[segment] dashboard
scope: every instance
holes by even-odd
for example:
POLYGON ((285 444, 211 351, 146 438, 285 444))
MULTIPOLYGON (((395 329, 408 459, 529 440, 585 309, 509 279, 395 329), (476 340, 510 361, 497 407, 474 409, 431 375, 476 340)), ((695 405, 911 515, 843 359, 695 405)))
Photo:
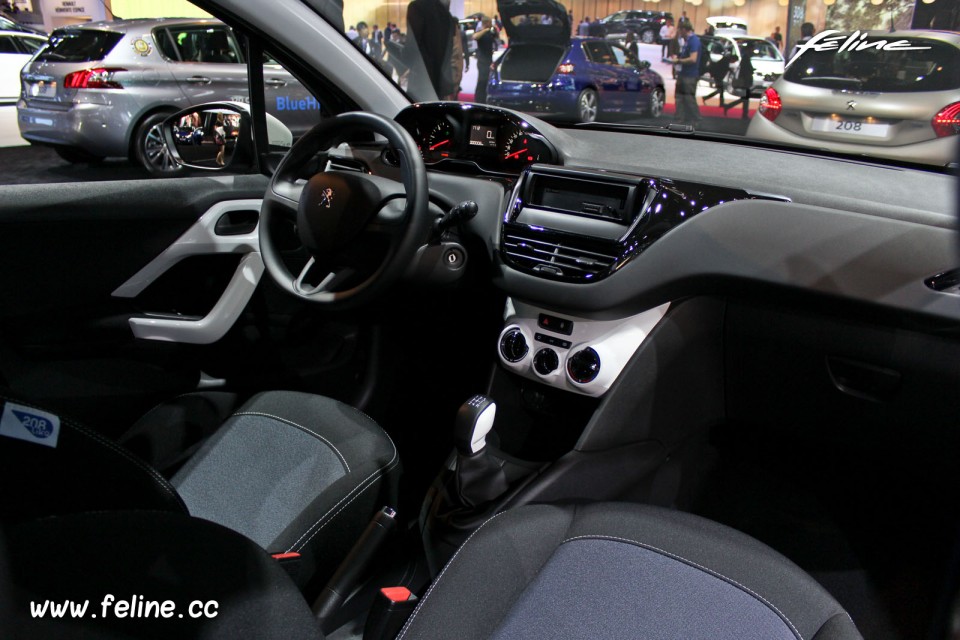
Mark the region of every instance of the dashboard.
POLYGON ((531 123, 515 114, 483 105, 443 102, 414 105, 397 115, 396 121, 410 133, 418 145, 424 161, 431 169, 459 173, 480 172, 492 174, 518 175, 528 166, 534 163, 560 164, 560 157, 554 145, 531 123))
POLYGON ((499 345, 500 362, 508 370, 541 383, 587 395, 602 395, 619 369, 623 355, 632 353, 666 303, 707 293, 829 299, 831 306, 873 316, 880 310, 915 323, 960 320, 955 287, 936 285, 957 267, 953 205, 955 180, 952 176, 789 150, 775 150, 720 140, 663 134, 644 135, 597 128, 561 129, 520 113, 479 105, 425 103, 404 108, 395 119, 414 137, 428 166, 430 187, 453 201, 475 200, 480 211, 461 231, 482 240, 493 268, 493 281, 509 298, 499 345), (569 335, 544 326, 544 318, 572 329, 569 335))

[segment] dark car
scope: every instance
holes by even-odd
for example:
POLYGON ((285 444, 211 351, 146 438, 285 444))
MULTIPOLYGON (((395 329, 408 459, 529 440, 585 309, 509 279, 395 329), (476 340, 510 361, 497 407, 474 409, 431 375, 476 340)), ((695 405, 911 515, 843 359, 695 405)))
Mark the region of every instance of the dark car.
POLYGON ((603 114, 640 114, 656 118, 662 113, 665 95, 663 78, 651 68, 648 62, 635 59, 623 47, 600 38, 570 37, 569 19, 563 6, 551 0, 501 0, 498 5, 511 45, 496 64, 488 90, 488 101, 492 104, 546 116, 553 116, 585 122, 594 122, 603 114))
POLYGON ((643 10, 621 10, 599 20, 604 28, 606 37, 617 40, 624 39, 628 33, 633 33, 638 40, 647 44, 660 43, 659 33, 663 25, 674 18, 670 12, 643 10))
POLYGON ((15 31, 46 36, 46 32, 31 26, 22 24, 6 17, 7 16, 0 15, 0 30, 15 31))

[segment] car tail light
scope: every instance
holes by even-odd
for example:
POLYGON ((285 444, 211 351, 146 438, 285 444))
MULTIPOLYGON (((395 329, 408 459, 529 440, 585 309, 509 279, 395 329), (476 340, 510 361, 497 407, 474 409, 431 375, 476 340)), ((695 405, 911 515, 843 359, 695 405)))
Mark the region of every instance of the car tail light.
POLYGON ((770 87, 766 89, 764 94, 760 101, 759 110, 760 114, 772 122, 780 115, 782 108, 782 102, 780 97, 776 90, 770 87))
POLYGON ((574 64, 570 63, 565 63, 558 66, 558 73, 563 74, 573 74, 575 70, 574 64))
POLYGON ((113 76, 118 72, 123 72, 127 69, 117 68, 95 68, 74 72, 66 75, 64 79, 64 87, 72 89, 123 89, 123 87, 113 76))
POLYGON ((932 125, 935 132, 938 137, 944 137, 960 133, 960 102, 956 102, 945 107, 935 115, 932 121, 932 125))

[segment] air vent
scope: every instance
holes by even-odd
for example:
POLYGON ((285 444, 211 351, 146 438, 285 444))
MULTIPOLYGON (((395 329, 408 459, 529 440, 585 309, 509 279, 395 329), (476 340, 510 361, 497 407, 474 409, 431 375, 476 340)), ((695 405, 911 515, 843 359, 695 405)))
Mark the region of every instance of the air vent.
POLYGON ((613 249, 604 251, 595 240, 566 235, 512 229, 505 232, 503 240, 503 251, 507 260, 519 268, 533 272, 539 275, 552 276, 566 280, 579 281, 587 281, 609 274, 619 258, 613 249))

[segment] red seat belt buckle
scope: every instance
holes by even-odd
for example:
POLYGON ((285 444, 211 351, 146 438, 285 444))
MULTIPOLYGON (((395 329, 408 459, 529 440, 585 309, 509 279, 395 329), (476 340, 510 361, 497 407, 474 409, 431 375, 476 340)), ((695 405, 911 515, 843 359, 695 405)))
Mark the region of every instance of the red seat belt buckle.
POLYGON ((407 587, 400 586, 398 587, 394 587, 382 588, 380 591, 390 602, 395 603, 406 602, 413 598, 415 599, 412 593, 407 587))

